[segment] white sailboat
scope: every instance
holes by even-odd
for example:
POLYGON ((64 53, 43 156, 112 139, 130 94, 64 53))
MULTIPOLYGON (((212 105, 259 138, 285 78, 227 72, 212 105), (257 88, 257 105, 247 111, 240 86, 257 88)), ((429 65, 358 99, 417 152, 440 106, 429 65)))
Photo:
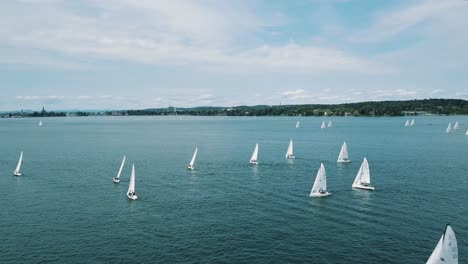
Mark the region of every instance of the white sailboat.
POLYGON ((132 200, 136 200, 138 198, 135 192, 135 168, 133 163, 132 165, 132 169, 130 181, 129 186, 127 193, 127 197, 132 200))
POLYGON ((415 125, 415 121, 416 120, 412 119, 410 125, 410 126, 414 126, 415 125))
POLYGON ((255 146, 254 151, 251 157, 250 162, 252 164, 258 164, 258 142, 255 146))
POLYGON ((346 142, 344 142, 340 151, 339 156, 336 162, 345 163, 351 162, 351 161, 348 156, 348 151, 346 142))
POLYGON ((43 123, 41 119, 38 124, 39 127, 42 127, 43 125, 43 123))
POLYGON ((332 124, 331 119, 328 123, 327 127, 330 128, 332 127, 332 124))
POLYGON ((447 133, 453 132, 453 130, 450 122, 446 130, 446 134, 447 133))
POLYGON ((23 152, 21 152, 19 160, 17 165, 13 173, 14 176, 21 176, 20 170, 22 163, 23 156, 23 152))
POLYGON ((458 130, 459 128, 459 123, 457 120, 453 127, 453 130, 458 130))
POLYGON ((449 224, 447 224, 444 233, 438 242, 434 250, 426 263, 427 264, 458 264, 458 251, 457 242, 455 234, 453 230, 449 224))
POLYGON ((190 162, 187 167, 187 169, 192 170, 194 170, 194 165, 198 150, 198 148, 197 146, 194 152, 193 156, 190 162))
POLYGON ((286 159, 295 159, 295 156, 293 154, 293 143, 291 138, 290 141, 286 154, 286 159))
POLYGON ((465 134, 466 135, 468 136, 468 129, 465 134))
POLYGON ((324 165, 321 163, 320 167, 317 173, 315 181, 310 193, 309 197, 323 197, 331 195, 332 194, 327 191, 326 180, 326 173, 324 165))
POLYGON ((321 126, 321 130, 322 129, 326 128, 325 121, 323 121, 321 126))
POLYGON ((300 126, 300 121, 297 121, 296 126, 294 127, 299 128, 300 126))
POLYGON ((410 122, 408 118, 405 123, 405 127, 406 127, 410 126, 410 122))
POLYGON ((126 156, 124 155, 122 162, 117 175, 115 175, 117 176, 113 178, 113 182, 115 183, 119 183, 120 181, 120 176, 122 172, 126 159, 126 156))
POLYGON ((356 188, 368 190, 374 190, 374 187, 370 186, 370 172, 368 162, 366 158, 364 156, 364 159, 358 172, 354 182, 352 185, 353 188, 356 188))

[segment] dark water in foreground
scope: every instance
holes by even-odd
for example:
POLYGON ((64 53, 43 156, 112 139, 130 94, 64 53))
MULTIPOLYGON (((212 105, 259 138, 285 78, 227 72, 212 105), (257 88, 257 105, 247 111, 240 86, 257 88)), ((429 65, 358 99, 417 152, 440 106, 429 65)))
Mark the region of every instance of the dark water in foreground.
POLYGON ((321 118, 185 118, 125 117, 91 118, 45 118, 43 128, 37 127, 38 119, 0 119, 0 185, 4 193, 0 206, 0 263, 328 263, 425 263, 443 232, 446 223, 451 223, 458 240, 460 264, 468 262, 468 136, 463 135, 468 127, 468 117, 416 117, 416 127, 404 128, 404 118, 331 118, 334 128, 320 130, 321 118), (334 194, 326 199, 308 198, 320 162, 324 162, 328 177, 328 189, 334 194), (351 186, 364 155, 369 161, 375 191, 352 190, 351 186), (131 165, 135 162, 137 201, 128 201, 126 196, 131 165), (339 165, 336 159, 344 139, 348 144, 352 163, 339 165), (288 162, 284 156, 290 138, 294 139, 296 160, 288 162), (185 169, 196 145, 199 149, 195 172, 190 172, 185 169), (112 182, 125 153, 127 160, 120 185, 112 182), (257 141, 260 146, 258 167, 247 163, 257 141), (21 177, 11 176, 22 149, 24 158, 21 177), (444 133, 447 123, 460 120, 461 131, 451 134, 444 133), (301 120, 301 128, 294 127, 297 120, 301 120))

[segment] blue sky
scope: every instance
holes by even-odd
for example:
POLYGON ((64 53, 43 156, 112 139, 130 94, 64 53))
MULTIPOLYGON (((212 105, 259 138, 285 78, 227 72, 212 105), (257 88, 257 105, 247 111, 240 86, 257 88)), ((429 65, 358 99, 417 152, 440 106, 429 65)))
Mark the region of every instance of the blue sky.
POLYGON ((0 110, 37 109, 44 105, 47 109, 118 109, 178 106, 225 106, 267 104, 339 103, 373 100, 396 100, 422 98, 468 98, 468 1, 458 0, 395 1, 379 0, 294 0, 290 1, 260 0, 170 0, 11 0, 0 2, 0 92, 0 110))

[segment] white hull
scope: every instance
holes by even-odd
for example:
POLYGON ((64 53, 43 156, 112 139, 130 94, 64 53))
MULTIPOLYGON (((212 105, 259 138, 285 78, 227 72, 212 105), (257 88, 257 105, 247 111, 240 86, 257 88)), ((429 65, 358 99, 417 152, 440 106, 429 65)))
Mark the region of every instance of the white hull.
POLYGON ((115 183, 119 183, 120 181, 120 179, 118 178, 113 178, 113 182, 115 183))
POLYGON ((327 192, 323 193, 318 193, 310 194, 310 197, 318 198, 321 197, 326 197, 331 195, 331 193, 327 192))
POLYGON ((15 176, 21 176, 21 173, 17 172, 18 171, 14 171, 13 174, 15 176))
POLYGON ((290 159, 295 159, 295 156, 291 155, 289 155, 285 158, 290 159))
POLYGON ((251 159, 250 164, 258 165, 257 164, 259 163, 256 161, 252 161, 251 159))
POLYGON ((337 160, 338 163, 349 163, 352 161, 348 159, 346 160, 337 160))
POLYGON ((127 197, 131 200, 136 200, 138 198, 137 195, 131 195, 127 194, 127 197))
POLYGON ((375 188, 371 186, 360 185, 358 184, 353 184, 352 187, 355 188, 367 190, 374 190, 375 188))
POLYGON ((194 167, 190 165, 188 165, 187 168, 189 170, 194 170, 194 167))

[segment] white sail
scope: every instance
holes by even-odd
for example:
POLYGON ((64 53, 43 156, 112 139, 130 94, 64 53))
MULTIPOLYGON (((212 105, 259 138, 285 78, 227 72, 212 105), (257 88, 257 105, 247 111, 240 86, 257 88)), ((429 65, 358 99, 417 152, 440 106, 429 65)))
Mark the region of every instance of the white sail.
POLYGON ((197 146, 194 152, 193 156, 190 162, 188 167, 189 169, 193 169, 195 167, 193 167, 194 165, 198 150, 198 148, 197 146))
POLYGON ((295 158, 293 154, 293 143, 291 138, 286 154, 286 158, 289 159, 293 159, 295 158))
POLYGON ((18 176, 22 175, 20 174, 20 170, 22 163, 23 156, 23 152, 21 152, 19 160, 14 172, 13 171, 14 175, 18 176))
POLYGON ((322 129, 326 128, 325 121, 323 121, 321 127, 322 129))
POLYGON ((258 160, 258 142, 255 146, 255 148, 250 160, 250 163, 255 164, 257 164, 258 160))
POLYGON ((344 142, 340 151, 339 156, 337 160, 337 162, 350 162, 348 154, 348 151, 346 142, 344 142))
POLYGON ((38 126, 41 127, 43 126, 43 124, 42 120, 40 120, 38 126))
POLYGON ((370 184, 370 172, 368 162, 366 158, 365 157, 362 163, 355 179, 354 184, 362 185, 363 184, 370 184))
POLYGON ((416 120, 412 119, 410 125, 410 126, 414 126, 415 125, 415 121, 416 120))
POLYGON ((450 122, 446 130, 446 133, 449 133, 453 131, 452 128, 451 124, 450 122))
POLYGON ((117 175, 117 176, 114 178, 118 180, 120 178, 124 165, 126 160, 126 156, 124 155, 122 162, 117 175))
POLYGON ((133 200, 137 198, 135 192, 135 168, 133 163, 132 165, 132 170, 130 179, 129 186, 127 193, 128 198, 133 199, 133 200))
POLYGON ((296 128, 299 128, 300 126, 300 121, 297 121, 296 126, 296 128))
POLYGON ((332 127, 332 124, 331 119, 328 123, 327 127, 330 128, 332 127))
POLYGON ((426 263, 427 264, 458 264, 458 250, 456 237, 453 230, 450 225, 447 225, 444 233, 438 242, 434 250, 426 263))
POLYGON ((453 127, 453 130, 458 130, 459 128, 459 123, 457 120, 453 127))
POLYGON ((465 134, 466 135, 468 136, 468 129, 465 134))
POLYGON ((318 197, 330 195, 331 194, 327 192, 326 175, 325 167, 324 166, 322 162, 317 173, 315 181, 310 193, 309 197, 318 197))
POLYGON ((408 127, 410 124, 410 122, 408 118, 405 123, 405 127, 408 127))

